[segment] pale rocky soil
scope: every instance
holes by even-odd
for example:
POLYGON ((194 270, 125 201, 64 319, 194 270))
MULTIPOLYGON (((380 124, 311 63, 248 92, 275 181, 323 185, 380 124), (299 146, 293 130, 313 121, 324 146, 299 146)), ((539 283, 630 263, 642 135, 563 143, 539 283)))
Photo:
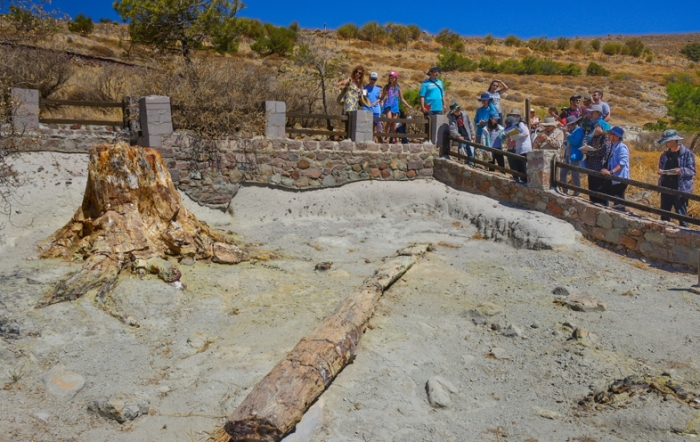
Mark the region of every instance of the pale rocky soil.
POLYGON ((186 204, 202 219, 223 230, 231 230, 281 256, 277 260, 228 266, 201 263, 181 268, 187 289, 181 292, 153 277, 123 277, 114 293, 118 306, 138 320, 140 328, 128 327, 95 307, 89 299, 33 309, 50 286, 78 264, 36 259, 36 243, 66 223, 81 201, 86 179, 85 156, 41 153, 22 156, 16 163, 26 182, 18 191, 12 218, 0 233, 0 317, 19 326, 20 334, 4 331, 0 340, 0 415, 0 440, 149 441, 206 439, 272 366, 381 263, 381 259, 414 241, 439 244, 384 295, 359 348, 357 359, 339 375, 311 412, 303 432, 288 440, 339 441, 469 441, 473 440, 544 441, 679 441, 695 437, 681 432, 700 429, 700 413, 675 399, 650 393, 639 395, 617 409, 585 410, 576 404, 589 393, 627 375, 668 373, 691 392, 700 390, 699 328, 700 296, 686 291, 697 277, 621 257, 583 241, 570 225, 538 213, 510 208, 484 197, 460 193, 436 182, 358 183, 340 188, 300 193, 253 187, 243 188, 233 200, 229 214, 186 204), (150 413, 122 425, 86 410, 89 402, 121 393, 147 396, 150 413), (607 303, 607 312, 575 312, 554 303, 553 288, 566 285, 594 295, 607 303), (48 392, 42 376, 58 364, 77 374, 85 384, 72 398, 58 398, 48 392), (426 394, 426 381, 438 375, 454 386, 449 408, 432 408, 426 394), (503 310, 475 326, 469 312, 487 301, 503 310), (566 321, 599 336, 599 343, 571 340, 566 321), (521 337, 506 337, 502 330, 512 324, 521 329, 521 337), (316 262, 334 262, 328 272, 313 271, 316 262))

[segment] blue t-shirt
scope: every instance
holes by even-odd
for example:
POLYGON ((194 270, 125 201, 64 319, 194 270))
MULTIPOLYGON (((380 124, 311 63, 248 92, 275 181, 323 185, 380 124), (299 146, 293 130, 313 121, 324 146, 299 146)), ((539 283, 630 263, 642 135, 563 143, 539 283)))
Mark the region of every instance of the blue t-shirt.
POLYGON ((375 116, 379 116, 381 111, 379 102, 378 101, 381 95, 381 87, 376 85, 372 86, 368 84, 363 87, 367 92, 367 97, 370 103, 378 102, 377 104, 371 107, 363 107, 364 110, 371 110, 375 116))
POLYGON ((392 113, 399 114, 399 104, 400 86, 393 87, 387 88, 387 94, 383 106, 385 110, 390 109, 392 113))
POLYGON ((441 80, 432 80, 428 79, 422 83, 419 94, 420 97, 424 97, 425 104, 430 106, 430 111, 443 112, 443 104, 444 86, 441 80))
POLYGON ((478 140, 481 136, 483 129, 487 125, 479 126, 479 122, 483 120, 487 123, 490 117, 491 113, 498 113, 496 109, 492 103, 489 103, 489 106, 485 107, 479 107, 476 111, 474 121, 477 133, 477 138, 478 140))

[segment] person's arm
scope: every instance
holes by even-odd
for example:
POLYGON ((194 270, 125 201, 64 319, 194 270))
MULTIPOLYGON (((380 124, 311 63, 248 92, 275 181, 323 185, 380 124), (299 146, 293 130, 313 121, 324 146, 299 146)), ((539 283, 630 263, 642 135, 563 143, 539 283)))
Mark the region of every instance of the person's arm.
POLYGON ((613 173, 616 173, 616 171, 620 171, 626 167, 629 168, 629 150, 626 145, 622 145, 623 148, 620 149, 619 158, 619 163, 614 169, 613 173))
POLYGON ((427 90, 425 82, 421 85, 421 87, 419 92, 421 111, 425 113, 427 112, 427 111, 425 107, 425 97, 427 90))
POLYGON ((341 87, 347 85, 350 80, 350 78, 346 78, 346 79, 340 81, 336 83, 336 86, 341 87))
POLYGON ((493 80, 497 82, 501 85, 501 89, 500 89, 497 91, 499 94, 507 91, 509 88, 503 81, 499 80, 493 80))
POLYGON ((571 146, 579 146, 582 144, 584 136, 583 130, 579 127, 572 132, 567 136, 567 140, 571 146))
POLYGON ((562 147, 563 141, 563 132, 559 131, 560 130, 555 129, 552 133, 546 136, 546 140, 542 143, 543 147, 547 147, 553 149, 558 149, 562 147))
POLYGON ((684 177, 692 177, 696 175, 695 160, 693 153, 689 152, 685 157, 686 161, 681 162, 680 173, 679 171, 679 176, 684 177))
POLYGON ((379 101, 382 102, 385 100, 388 90, 388 88, 383 88, 380 96, 379 101))
POLYGON ((665 170, 665 167, 667 159, 666 151, 664 151, 661 155, 659 161, 658 169, 657 174, 661 176, 663 175, 662 171, 665 170))
POLYGON ((610 121, 611 117, 611 109, 607 102, 603 110, 607 110, 607 115, 604 115, 603 120, 607 122, 610 121))
POLYGON ((527 130, 527 126, 522 122, 520 122, 517 126, 519 133, 514 135, 510 136, 511 139, 517 141, 523 140, 529 137, 530 135, 529 131, 527 130), (524 127, 525 129, 522 128, 524 127))
POLYGON ((460 134, 459 133, 457 124, 456 119, 451 117, 449 120, 449 131, 451 136, 455 138, 462 138, 460 134))
POLYGON ((467 127, 470 138, 471 141, 475 141, 476 133, 476 129, 474 125, 471 120, 467 116, 466 120, 468 124, 468 127, 467 127))

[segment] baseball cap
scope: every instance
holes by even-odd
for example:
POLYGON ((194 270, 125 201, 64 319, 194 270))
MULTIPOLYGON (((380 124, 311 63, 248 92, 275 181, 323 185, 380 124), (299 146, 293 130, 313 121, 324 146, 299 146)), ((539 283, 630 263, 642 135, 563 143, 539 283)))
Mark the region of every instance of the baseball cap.
POLYGON ((373 72, 371 73, 369 78, 372 79, 378 79, 378 75, 377 72, 373 72))

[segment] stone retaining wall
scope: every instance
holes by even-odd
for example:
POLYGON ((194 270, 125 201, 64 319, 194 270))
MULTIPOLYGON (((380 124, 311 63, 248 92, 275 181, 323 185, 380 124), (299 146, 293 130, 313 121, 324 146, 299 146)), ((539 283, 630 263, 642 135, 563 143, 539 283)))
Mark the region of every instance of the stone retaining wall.
POLYGON ((110 126, 68 125, 43 124, 37 129, 25 132, 19 139, 18 148, 22 151, 48 151, 70 153, 88 153, 89 148, 99 144, 112 143, 119 141, 129 142, 130 132, 110 126))
POLYGON ((437 155, 437 146, 430 144, 386 144, 322 141, 305 141, 285 139, 238 139, 207 141, 177 133, 163 138, 163 147, 157 148, 166 163, 177 186, 195 201, 210 206, 227 206, 242 182, 268 185, 282 188, 300 190, 339 186, 351 182, 365 180, 408 180, 433 177, 433 160, 437 155))
POLYGON ((546 213, 569 222, 588 238, 601 244, 610 246, 619 252, 636 256, 644 256, 659 262, 676 263, 698 268, 698 248, 700 244, 700 231, 682 228, 674 224, 615 210, 592 204, 585 199, 560 194, 551 189, 538 189, 518 184, 504 175, 473 168, 449 160, 438 159, 434 160, 434 178, 456 189, 486 195, 503 202, 507 202, 521 207, 546 213))

